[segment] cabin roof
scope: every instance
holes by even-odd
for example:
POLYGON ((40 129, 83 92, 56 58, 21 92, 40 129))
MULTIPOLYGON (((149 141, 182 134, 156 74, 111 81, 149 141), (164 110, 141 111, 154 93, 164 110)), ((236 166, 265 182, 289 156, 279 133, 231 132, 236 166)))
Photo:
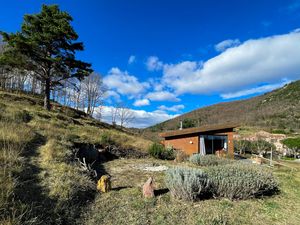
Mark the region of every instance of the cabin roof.
POLYGON ((191 128, 190 128, 179 130, 175 130, 163 132, 159 134, 159 136, 164 138, 169 137, 185 135, 189 134, 200 133, 209 132, 226 130, 227 129, 231 129, 235 128, 239 126, 238 124, 231 123, 228 123, 224 124, 207 125, 199 127, 191 128))

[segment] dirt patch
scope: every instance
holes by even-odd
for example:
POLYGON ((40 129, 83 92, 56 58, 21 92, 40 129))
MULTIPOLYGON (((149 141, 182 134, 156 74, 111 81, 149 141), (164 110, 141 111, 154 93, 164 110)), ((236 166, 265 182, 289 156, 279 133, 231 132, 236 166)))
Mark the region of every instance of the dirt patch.
POLYGON ((135 166, 133 166, 137 169, 145 171, 158 172, 164 171, 168 169, 168 167, 164 165, 160 165, 155 163, 150 163, 152 164, 140 164, 135 166))

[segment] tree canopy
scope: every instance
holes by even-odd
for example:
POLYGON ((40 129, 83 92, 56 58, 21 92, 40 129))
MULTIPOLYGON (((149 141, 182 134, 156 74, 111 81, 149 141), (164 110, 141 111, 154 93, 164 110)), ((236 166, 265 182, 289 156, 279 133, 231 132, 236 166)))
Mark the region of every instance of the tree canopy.
POLYGON ((11 34, 1 31, 1 35, 3 36, 3 41, 7 43, 8 47, 1 59, 2 63, 4 62, 15 67, 20 67, 27 70, 33 71, 36 78, 42 82, 44 86, 44 107, 49 110, 50 108, 50 93, 52 88, 58 85, 61 85, 61 82, 70 78, 77 78, 81 80, 92 72, 91 64, 76 59, 76 52, 84 50, 83 42, 75 42, 79 37, 71 25, 72 17, 66 12, 61 11, 57 5, 43 5, 41 13, 30 15, 25 15, 21 30, 21 31, 11 34))

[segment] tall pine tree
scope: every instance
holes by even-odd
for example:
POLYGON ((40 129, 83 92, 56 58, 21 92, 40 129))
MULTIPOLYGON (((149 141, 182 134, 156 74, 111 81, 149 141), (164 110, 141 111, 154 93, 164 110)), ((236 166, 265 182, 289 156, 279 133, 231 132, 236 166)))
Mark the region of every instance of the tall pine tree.
POLYGON ((50 99, 51 89, 56 86, 61 84, 62 81, 72 78, 77 78, 80 80, 92 73, 91 64, 78 60, 75 57, 76 51, 82 51, 84 48, 82 42, 75 42, 79 37, 71 25, 72 17, 66 12, 61 11, 57 5, 43 5, 41 13, 30 15, 25 15, 23 24, 20 32, 13 33, 9 34, 5 32, 1 32, 3 39, 9 46, 8 50, 6 51, 2 60, 14 66, 19 66, 23 69, 34 71, 34 76, 43 83, 44 89, 44 108, 50 110, 50 99), (22 57, 23 63, 17 62, 15 61, 20 59, 19 54, 25 56, 22 57))

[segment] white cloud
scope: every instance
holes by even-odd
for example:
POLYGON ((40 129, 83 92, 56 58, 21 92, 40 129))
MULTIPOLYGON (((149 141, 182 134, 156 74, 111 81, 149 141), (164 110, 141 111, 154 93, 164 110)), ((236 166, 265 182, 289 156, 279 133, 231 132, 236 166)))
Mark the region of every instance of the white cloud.
MULTIPOLYGON (((142 110, 131 110, 133 113, 134 119, 128 124, 125 126, 129 127, 144 128, 173 118, 179 115, 180 114, 176 114, 172 115, 167 113, 166 112, 157 110, 158 111, 149 112, 142 110)), ((108 106, 104 106, 100 109, 99 107, 95 109, 95 115, 94 113, 95 118, 101 118, 102 121, 109 123, 111 123, 111 108, 113 108, 108 106), (101 113, 101 116, 99 116, 99 113, 101 113)), ((121 121, 117 120, 117 124, 121 123, 119 122, 121 121)))
POLYGON ((138 107, 141 106, 145 106, 150 105, 150 101, 147 99, 138 99, 140 100, 136 100, 133 104, 133 105, 138 107))
POLYGON ((215 50, 219 52, 222 52, 229 48, 234 47, 239 45, 240 43, 239 39, 227 39, 229 40, 225 40, 215 45, 215 50))
POLYGON ((154 56, 150 56, 150 58, 149 56, 146 62, 146 65, 148 70, 151 71, 159 70, 163 68, 163 63, 160 61, 158 57, 154 56))
POLYGON ((146 95, 146 99, 147 98, 153 101, 180 101, 180 99, 174 94, 170 92, 166 91, 158 91, 156 92, 151 92, 146 95))
POLYGON ((128 64, 133 64, 136 60, 136 56, 132 55, 131 55, 128 60, 128 64))
POLYGON ((121 97, 120 96, 117 92, 109 90, 110 91, 106 91, 105 94, 105 99, 110 99, 111 102, 112 97, 115 101, 119 102, 121 101, 121 97))
POLYGON ((129 95, 129 97, 139 97, 145 90, 149 88, 149 84, 146 82, 139 82, 139 81, 136 76, 130 75, 129 75, 127 71, 122 71, 118 68, 112 68, 109 72, 103 79, 104 84, 110 89, 120 94, 125 95, 129 95))
POLYGON ((168 107, 164 105, 159 106, 158 109, 164 111, 178 112, 179 111, 185 108, 185 106, 181 104, 179 105, 174 105, 170 107, 168 107))
POLYGON ((184 93, 198 94, 227 93, 236 92, 250 87, 259 83, 274 83, 285 78, 291 80, 298 79, 300 75, 300 33, 296 30, 287 34, 274 36, 253 40, 249 40, 236 47, 230 48, 215 57, 210 59, 202 64, 191 61, 187 61, 172 65, 164 66, 164 73, 162 82, 175 92, 177 96, 184 93))
POLYGON ((224 99, 229 99, 234 98, 251 95, 254 94, 263 93, 268 92, 281 87, 290 82, 288 81, 284 81, 284 82, 273 84, 264 85, 262 86, 248 89, 235 92, 229 93, 221 94, 221 97, 224 99))

